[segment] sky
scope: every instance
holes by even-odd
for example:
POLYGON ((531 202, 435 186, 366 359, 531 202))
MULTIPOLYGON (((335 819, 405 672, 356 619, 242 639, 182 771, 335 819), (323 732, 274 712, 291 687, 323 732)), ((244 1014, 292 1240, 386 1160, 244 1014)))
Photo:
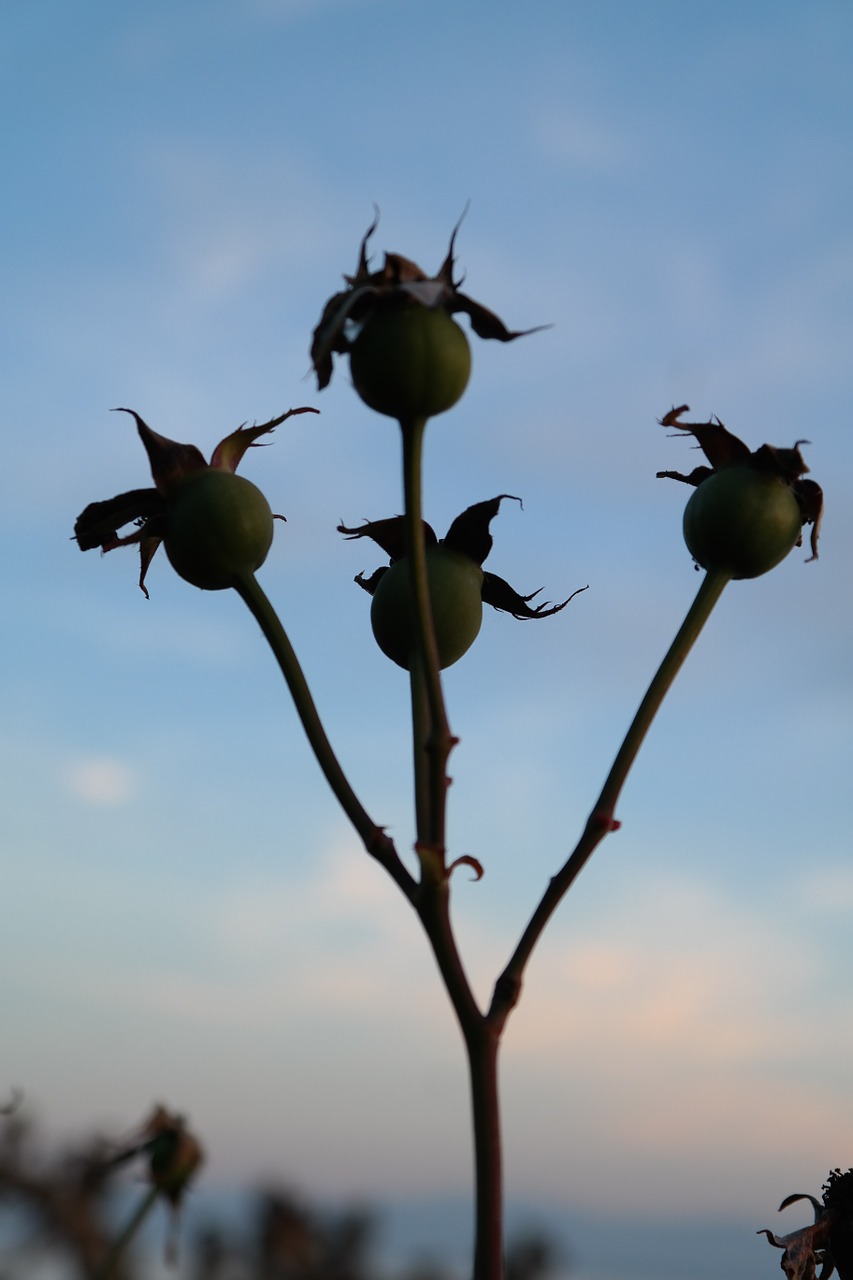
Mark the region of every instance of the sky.
POLYGON ((744 1223, 745 1274, 755 1274, 754 1237, 789 1191, 818 1191, 830 1167, 853 1165, 853 861, 847 817, 853 734, 851 343, 853 336, 853 12, 839 0, 684 3, 590 0, 192 0, 125 5, 34 0, 0 15, 2 370, 0 804, 5 891, 0 902, 1 1088, 19 1087, 49 1136, 127 1131, 158 1099, 189 1115, 207 1147, 211 1187, 274 1175, 331 1198, 468 1195, 471 1164, 463 1047, 413 913, 337 813, 256 626, 234 593, 194 591, 157 556, 142 597, 133 550, 81 555, 69 535, 85 504, 151 482, 126 405, 164 435, 210 450, 235 426, 310 404, 240 467, 287 519, 259 576, 292 638, 335 748, 365 804, 411 858, 407 678, 376 649, 356 575, 383 558, 335 527, 396 514, 402 506, 398 429, 360 404, 341 361, 329 388, 318 393, 307 356, 311 332, 379 207, 373 254, 396 250, 435 272, 464 210, 455 248, 467 291, 517 329, 552 326, 506 346, 472 339, 475 369, 463 401, 428 427, 423 507, 439 533, 469 504, 506 492, 487 568, 552 600, 590 585, 556 618, 528 624, 488 611, 476 646, 444 679, 453 730, 450 848, 484 862, 483 881, 453 877, 454 922, 478 997, 484 1002, 547 882, 574 845, 626 726, 700 582, 680 534, 687 489, 654 473, 696 465, 688 444, 656 424, 673 403, 720 418, 752 447, 799 441, 827 500, 819 561, 798 550, 763 579, 730 584, 660 714, 618 806, 623 828, 602 845, 549 926, 506 1034, 502 1059, 508 1196, 630 1218, 726 1216, 744 1223))

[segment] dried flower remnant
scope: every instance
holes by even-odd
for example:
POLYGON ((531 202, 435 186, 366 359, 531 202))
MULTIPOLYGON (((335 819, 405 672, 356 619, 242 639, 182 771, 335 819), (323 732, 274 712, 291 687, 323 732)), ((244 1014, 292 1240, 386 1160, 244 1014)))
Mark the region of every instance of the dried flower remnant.
POLYGON ((473 331, 482 338, 508 342, 535 330, 509 330, 496 314, 460 290, 461 280, 454 279, 454 247, 458 226, 453 230, 447 255, 436 276, 428 276, 416 263, 398 253, 386 253, 382 267, 371 271, 366 246, 378 223, 376 218, 362 240, 356 273, 344 278, 348 287, 329 298, 312 336, 311 359, 320 390, 330 384, 334 355, 349 355, 354 387, 365 402, 377 411, 403 421, 444 412, 462 396, 470 373, 470 349, 464 333, 451 317, 464 312, 469 317, 473 331))
POLYGON ((781 1236, 766 1227, 756 1234, 764 1234, 770 1244, 783 1250, 780 1266, 789 1280, 827 1280, 836 1271, 840 1280, 853 1280, 853 1169, 843 1173, 838 1168, 831 1171, 822 1189, 822 1201, 807 1193, 797 1193, 787 1196, 779 1206, 780 1212, 798 1201, 808 1200, 814 1208, 814 1221, 811 1225, 781 1236))
POLYGON ((74 536, 81 550, 100 548, 103 553, 128 544, 140 547, 140 588, 148 598, 145 579, 149 565, 161 542, 178 574, 202 589, 220 589, 232 585, 235 571, 253 571, 262 564, 271 545, 273 515, 262 493, 250 482, 234 474, 246 451, 291 416, 318 410, 306 407, 293 409, 264 424, 238 428, 217 445, 208 464, 196 446, 175 442, 153 431, 134 410, 118 409, 132 415, 149 458, 155 488, 133 489, 114 498, 89 504, 75 522, 74 536), (136 525, 134 532, 121 537, 118 531, 130 524, 136 525))
POLYGON ((205 1158, 200 1142, 187 1130, 183 1116, 168 1112, 163 1106, 157 1106, 144 1126, 143 1132, 144 1140, 139 1149, 147 1155, 149 1179, 174 1209, 179 1208, 190 1182, 198 1171, 205 1158))
POLYGON ((659 422, 694 437, 711 466, 700 465, 687 474, 675 471, 658 471, 658 477, 678 479, 696 489, 684 512, 684 537, 696 563, 707 569, 721 569, 734 578, 751 578, 767 572, 782 560, 794 546, 802 545, 802 527, 811 523, 811 560, 816 559, 823 504, 822 490, 816 482, 803 478, 808 468, 798 447, 806 441, 799 441, 791 448, 780 448, 765 444, 753 452, 715 417, 705 423, 684 423, 678 419, 690 406, 684 405, 669 411, 659 422))
POLYGON ((167 1261, 175 1260, 178 1215, 188 1188, 204 1162, 204 1151, 198 1139, 187 1129, 184 1117, 157 1104, 136 1137, 111 1160, 111 1164, 121 1164, 142 1155, 145 1159, 151 1192, 167 1202, 172 1212, 172 1229, 167 1245, 167 1261))
MULTIPOLYGON (((453 521, 444 539, 438 540, 432 528, 424 521, 427 569, 435 633, 442 668, 454 664, 471 646, 480 630, 483 603, 520 619, 546 618, 559 612, 586 586, 578 589, 566 600, 554 606, 546 602, 530 605, 541 589, 523 596, 497 575, 481 568, 494 543, 489 527, 503 500, 514 496, 505 494, 470 506, 453 521)), ((389 658, 407 670, 410 666, 415 634, 409 568, 406 554, 404 517, 398 516, 350 528, 340 524, 339 531, 350 539, 369 537, 390 557, 390 565, 377 568, 368 578, 358 574, 354 580, 372 596, 371 621, 378 645, 389 658)))

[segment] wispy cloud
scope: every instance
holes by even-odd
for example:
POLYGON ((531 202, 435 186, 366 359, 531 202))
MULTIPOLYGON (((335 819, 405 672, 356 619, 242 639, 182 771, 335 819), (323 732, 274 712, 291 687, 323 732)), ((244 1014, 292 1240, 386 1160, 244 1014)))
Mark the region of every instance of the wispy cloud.
POLYGON ((615 173, 630 159, 631 151, 616 129, 582 110, 557 107, 540 113, 533 122, 531 130, 535 144, 545 159, 580 173, 615 173))
POLYGON ((63 769, 63 779, 66 789, 77 799, 86 804, 98 807, 113 807, 123 805, 133 798, 138 789, 138 777, 134 768, 118 758, 107 756, 92 756, 69 761, 63 769))

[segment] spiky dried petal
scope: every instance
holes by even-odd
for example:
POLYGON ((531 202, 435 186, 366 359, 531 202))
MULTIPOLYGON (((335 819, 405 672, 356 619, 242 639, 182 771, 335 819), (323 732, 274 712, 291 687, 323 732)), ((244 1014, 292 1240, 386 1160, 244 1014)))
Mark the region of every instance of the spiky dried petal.
POLYGON ((484 571, 482 594, 483 601, 499 611, 510 613, 515 618, 521 620, 529 620, 548 617, 560 612, 576 595, 588 589, 587 586, 577 589, 568 599, 556 605, 545 602, 533 607, 528 603, 540 594, 541 588, 525 596, 518 593, 502 578, 488 571, 484 571))
POLYGON ((307 413, 319 413, 318 409, 311 407, 300 407, 288 411, 265 423, 248 427, 244 424, 224 438, 216 447, 212 455, 210 464, 212 468, 234 472, 248 449, 256 446, 260 436, 270 433, 291 416, 307 413))
POLYGON ((521 499, 513 495, 501 494, 494 498, 471 505, 453 521, 443 541, 443 546, 466 555, 481 567, 493 547, 493 539, 489 528, 491 520, 498 514, 502 500, 509 499, 516 501, 521 505, 521 499))
POLYGON ((698 442, 706 457, 715 471, 743 462, 750 457, 750 451, 747 445, 727 430, 719 419, 715 417, 705 423, 686 423, 679 420, 682 413, 689 411, 689 405, 684 405, 671 410, 659 420, 660 425, 676 428, 684 434, 692 434, 698 442))
POLYGON ((74 527, 74 537, 82 551, 98 548, 107 550, 121 543, 117 538, 118 531, 129 523, 146 521, 164 511, 164 501, 155 488, 133 490, 110 499, 88 504, 76 521, 74 527))
POLYGON ((369 577, 365 577, 363 573, 358 573, 354 579, 355 583, 368 593, 372 597, 375 593, 381 579, 388 571, 389 566, 379 566, 369 577))
MULTIPOLYGON (((405 521, 403 516, 397 516, 377 521, 366 521, 362 526, 350 528, 341 524, 336 529, 349 540, 367 537, 374 541, 388 556, 392 563, 402 558, 405 554, 405 521)), ((425 546, 429 547, 437 545, 437 537, 428 522, 423 522, 425 546)))
POLYGON ((127 413, 134 418, 142 442, 146 450, 157 490, 165 497, 190 474, 208 467, 203 455, 196 446, 173 441, 152 430, 133 409, 119 408, 114 411, 127 413))

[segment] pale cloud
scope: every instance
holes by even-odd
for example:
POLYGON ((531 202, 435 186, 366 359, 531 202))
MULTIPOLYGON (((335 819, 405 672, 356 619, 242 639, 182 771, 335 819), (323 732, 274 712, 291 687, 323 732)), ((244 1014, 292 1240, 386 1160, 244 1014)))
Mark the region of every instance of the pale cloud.
POLYGON ((118 758, 107 756, 82 757, 68 763, 63 770, 63 781, 66 788, 74 797, 83 802, 98 807, 113 807, 123 805, 132 799, 138 788, 138 778, 134 768, 118 758))
MULTIPOLYGON (((508 1148, 515 1192, 569 1196, 598 1206, 622 1196, 639 1212, 700 1205, 733 1210, 784 1165, 806 1170, 840 1161, 836 1135, 853 1121, 846 1078, 831 1066, 853 1054, 853 1010, 846 995, 826 996, 823 971, 805 932, 792 938, 750 903, 735 902, 702 878, 686 875, 623 880, 609 900, 545 935, 506 1035, 503 1070, 508 1148)), ((356 1149, 380 1122, 396 1135, 359 1174, 381 1190, 415 1148, 423 1153, 423 1168, 404 1173, 411 1190, 431 1186, 466 1159, 465 1069, 458 1036, 430 954, 409 906, 382 872, 339 833, 329 836, 305 875, 252 880, 200 895, 187 922, 186 955, 154 954, 98 967, 82 961, 43 971, 37 985, 85 1007, 85 1018, 122 1018, 150 1070, 163 1068, 149 1046, 168 1041, 189 1082, 201 1061, 215 1051, 218 1071, 197 1099, 211 1109, 209 1140, 230 1152, 219 1130, 240 1121, 252 1160, 275 1160, 278 1140, 265 1118, 278 1104, 283 1069, 300 1111, 288 1121, 290 1156, 322 1179, 332 1176, 315 1144, 318 1131, 356 1149), (218 1115, 252 1061, 252 1090, 230 1119, 218 1115), (331 1076, 350 1080, 349 1089, 329 1094, 331 1076)), ((495 972, 511 941, 460 887, 460 945, 472 972, 495 972)), ((179 925, 166 915, 160 924, 167 933, 179 925)), ((227 1176, 230 1156, 223 1154, 219 1168, 227 1176)))
POLYGON ((601 924, 601 935, 566 943, 536 978, 535 1007, 524 1028, 524 1052, 537 1056, 570 1046, 574 1062, 578 1056, 578 1031, 581 1045, 595 1043, 595 1056, 616 1061, 628 1052, 635 1064, 646 1055, 663 1056, 673 1069, 720 1069, 723 1065, 748 1067, 768 1059, 793 1061, 811 1055, 810 1036, 792 1037, 786 1000, 778 998, 781 988, 798 1000, 820 975, 807 939, 794 940, 770 921, 697 880, 686 876, 682 880, 623 891, 601 924))
MULTIPOLYGON (((799 939, 696 879, 685 876, 679 882, 618 889, 610 907, 583 926, 579 936, 548 943, 534 959, 522 1001, 508 1032, 514 1060, 548 1076, 552 1069, 592 1080, 618 1075, 627 1060, 634 1076, 663 1072, 674 1080, 750 1081, 770 1064, 783 1076, 810 1064, 819 1040, 834 1050, 848 1049, 848 1002, 839 996, 834 1029, 828 1027, 825 1001, 810 1012, 810 995, 824 976, 805 931, 799 939)), ((429 1034, 432 1013, 442 999, 429 952, 410 910, 390 881, 349 843, 332 841, 315 861, 316 872, 302 880, 254 881, 199 905, 196 918, 212 961, 203 977, 179 971, 122 978, 122 995, 149 1008, 205 1021, 264 1026, 291 1017, 366 1019, 374 1026, 416 1008, 422 1034, 429 1034)), ((460 945, 473 974, 488 969, 508 950, 509 940, 467 905, 459 930, 460 945)))
POLYGON ((327 212, 333 203, 306 159, 293 150, 282 154, 274 167, 264 155, 223 153, 222 148, 160 137, 139 156, 160 201, 172 212, 169 221, 176 290, 180 292, 182 308, 229 302, 247 288, 256 287, 285 268, 291 281, 310 262, 324 263, 329 260, 330 222, 327 212), (250 193, 264 191, 263 200, 253 199, 250 193))
POLYGON ((853 867, 848 863, 827 864, 809 868, 808 873, 796 879, 797 890, 805 904, 822 913, 840 916, 847 916, 853 908, 853 867))
POLYGON ((623 141, 612 128, 580 111, 557 108, 544 112, 534 121, 532 130, 535 143, 545 156, 569 168, 595 172, 613 172, 623 165, 629 153, 623 141))
POLYGON ((259 17, 279 22, 307 13, 314 15, 323 10, 342 8, 365 8, 376 7, 363 0, 253 0, 252 9, 259 17))
POLYGON ((379 1036, 390 1015, 396 1024, 410 1020, 426 1031, 441 1000, 428 954, 414 924, 411 910, 381 871, 348 843, 331 841, 325 852, 313 855, 316 873, 303 879, 257 879, 195 904, 192 932, 208 958, 202 972, 191 966, 163 964, 156 954, 141 968, 116 966, 108 972, 63 971, 62 984, 85 990, 90 1001, 116 1007, 133 1007, 153 1015, 223 1030, 265 1032, 306 1023, 334 1026, 342 1020, 372 1027, 379 1036))
POLYGON ((595 1203, 609 1196, 629 1196, 637 1211, 698 1206, 736 1212, 779 1168, 809 1169, 844 1159, 837 1138, 853 1121, 847 1081, 831 1064, 850 1060, 852 1001, 844 993, 824 1000, 824 975, 806 930, 793 938, 751 905, 738 905, 698 879, 684 877, 678 882, 619 890, 606 918, 581 927, 584 937, 547 948, 534 967, 506 1042, 504 1072, 508 1129, 528 1183, 543 1193, 554 1184, 595 1203), (523 1137, 514 1131, 522 1117, 523 1137))

